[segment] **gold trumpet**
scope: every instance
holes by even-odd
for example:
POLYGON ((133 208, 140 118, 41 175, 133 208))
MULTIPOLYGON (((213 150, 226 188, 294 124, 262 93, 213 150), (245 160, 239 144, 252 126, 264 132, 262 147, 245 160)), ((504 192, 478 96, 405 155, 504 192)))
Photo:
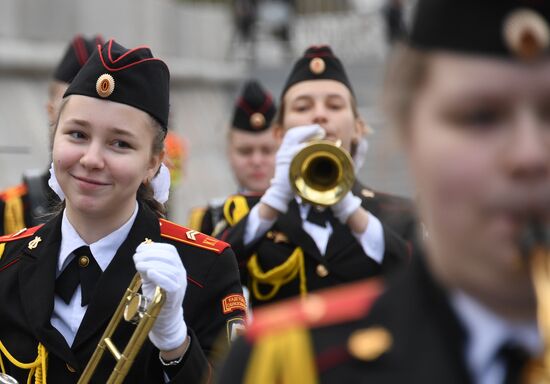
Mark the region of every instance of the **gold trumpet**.
POLYGON ((352 187, 355 179, 353 161, 349 153, 341 147, 340 139, 336 143, 326 140, 312 140, 292 159, 289 170, 290 183, 293 189, 304 201, 320 207, 328 207, 340 201, 352 187))
POLYGON ((122 383, 132 365, 135 358, 142 346, 160 311, 165 300, 165 291, 157 286, 153 299, 149 300, 138 292, 141 286, 141 279, 139 273, 136 273, 126 291, 97 346, 90 360, 84 370, 77 384, 87 384, 92 377, 106 349, 109 350, 117 362, 107 382, 109 384, 113 384, 122 383), (111 340, 112 336, 123 317, 125 321, 131 322, 137 324, 136 328, 133 333, 122 354, 111 340))
POLYGON ((524 254, 529 257, 530 266, 534 289, 537 302, 537 319, 539 328, 542 338, 544 350, 542 356, 535 360, 529 361, 521 377, 521 383, 528 384, 546 384, 550 383, 550 246, 550 236, 543 224, 537 221, 533 223, 525 234, 522 245, 524 254))

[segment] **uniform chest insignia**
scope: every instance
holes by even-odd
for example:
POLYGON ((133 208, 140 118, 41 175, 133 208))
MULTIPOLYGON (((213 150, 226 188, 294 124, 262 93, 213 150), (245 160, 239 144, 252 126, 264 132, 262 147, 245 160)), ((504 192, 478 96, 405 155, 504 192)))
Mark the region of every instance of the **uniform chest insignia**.
POLYGON ((150 244, 154 242, 150 239, 148 238, 147 238, 146 237, 142 243, 143 244, 150 244))
POLYGON ((389 350, 393 342, 392 337, 388 330, 382 327, 371 327, 364 329, 358 330, 353 333, 348 340, 348 350, 352 356, 360 360, 367 361, 371 361, 376 359, 389 350))
POLYGON ((32 240, 30 241, 28 245, 28 249, 31 250, 35 249, 42 240, 41 237, 37 236, 32 240))
POLYGON ((245 333, 246 326, 246 322, 243 318, 237 317, 238 318, 233 318, 227 321, 227 333, 228 341, 231 342, 237 339, 237 338, 245 333))
POLYGON ((223 314, 227 314, 232 312, 238 310, 245 312, 247 311, 247 307, 246 300, 242 294, 231 294, 222 299, 222 308, 223 314))

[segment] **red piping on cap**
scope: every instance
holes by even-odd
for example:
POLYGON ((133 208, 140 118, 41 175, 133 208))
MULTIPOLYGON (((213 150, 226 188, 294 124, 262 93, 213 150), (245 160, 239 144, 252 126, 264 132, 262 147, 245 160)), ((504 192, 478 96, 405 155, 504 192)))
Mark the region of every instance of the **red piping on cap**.
MULTIPOLYGON (((115 72, 126 69, 147 61, 158 61, 162 62, 162 60, 155 58, 146 58, 130 64, 117 68, 113 68, 108 65, 105 61, 102 53, 101 46, 98 45, 100 59, 104 67, 111 72, 115 72)), ((109 41, 108 52, 108 58, 113 64, 122 59, 128 55, 138 50, 143 49, 150 49, 146 46, 141 46, 130 50, 121 56, 117 59, 113 61, 111 55, 111 49, 113 40, 112 39, 109 41)))
POLYGON ((83 37, 81 35, 77 35, 73 41, 73 49, 75 52, 75 54, 79 63, 81 67, 84 65, 88 58, 88 54, 83 37))

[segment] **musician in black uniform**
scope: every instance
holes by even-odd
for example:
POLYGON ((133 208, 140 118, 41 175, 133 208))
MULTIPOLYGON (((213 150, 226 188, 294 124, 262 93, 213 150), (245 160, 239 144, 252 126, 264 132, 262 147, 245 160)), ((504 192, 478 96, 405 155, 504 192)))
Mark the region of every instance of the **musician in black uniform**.
POLYGON ((275 175, 260 202, 251 209, 241 202, 230 201, 227 209, 233 216, 233 227, 220 237, 231 244, 238 258, 242 281, 251 290, 251 305, 264 304, 297 295, 305 295, 310 291, 380 274, 396 268, 405 261, 407 253, 405 242, 399 236, 408 237, 414 229, 411 204, 408 200, 376 192, 356 182, 351 191, 339 202, 322 211, 304 202, 294 194, 289 181, 289 163, 308 140, 325 136, 330 141, 341 141, 342 148, 354 155, 365 130, 365 125, 358 113, 352 87, 341 62, 328 46, 311 46, 295 64, 283 88, 279 112, 274 122, 275 136, 282 143, 277 153, 275 175))
MULTIPOLYGON (((220 333, 227 341, 242 328, 246 309, 233 252, 226 243, 162 219, 163 207, 155 198, 164 191, 150 185, 167 186, 166 182, 153 180, 156 176, 169 178, 168 173, 159 173, 168 123, 169 105, 169 72, 165 63, 157 58, 145 46, 129 50, 111 40, 95 51, 66 91, 54 136, 52 153, 54 170, 51 183, 63 193, 65 208, 45 224, 0 238, 0 355, 4 372, 25 383, 31 367, 23 364, 35 362, 31 375, 38 381, 56 383, 71 383, 77 381, 134 274, 138 271, 143 281, 142 290, 145 297, 152 298, 156 285, 166 291, 166 301, 125 382, 132 383, 198 382, 211 374, 208 358, 220 333)), ((100 363, 92 382, 105 383, 114 366, 114 359, 107 357, 100 363)), ((135 327, 124 323, 112 339, 122 349, 135 327)))
MULTIPOLYGON (((49 173, 46 169, 35 169, 25 171, 21 184, 0 191, 0 234, 12 233, 23 228, 35 226, 46 221, 46 217, 53 205, 59 201, 48 185, 49 173)), ((56 121, 63 95, 70 83, 87 60, 98 44, 102 44, 103 40, 99 35, 92 38, 86 38, 80 35, 76 35, 67 46, 63 56, 54 71, 53 76, 48 86, 48 94, 47 111, 50 130, 50 135, 56 121)))
POLYGON ((289 379, 285 383, 421 383, 484 384, 548 382, 548 376, 538 381, 519 381, 522 375, 534 374, 533 361, 540 357, 549 334, 547 290, 541 289, 542 300, 535 300, 533 285, 548 284, 548 237, 538 266, 532 252, 525 252, 522 245, 526 228, 532 219, 548 227, 550 201, 550 53, 550 3, 529 1, 419 0, 409 45, 400 47, 390 62, 386 88, 386 97, 389 114, 399 131, 419 193, 419 214, 425 229, 415 248, 420 253, 402 275, 387 283, 387 289, 366 315, 379 288, 373 283, 350 287, 346 292, 329 292, 301 305, 281 309, 280 318, 296 319, 277 329, 266 321, 266 314, 275 319, 275 310, 255 313, 255 320, 262 324, 235 348, 221 377, 223 383, 275 382, 292 366, 280 349, 271 355, 267 348, 286 343, 286 351, 301 347, 305 357, 293 366, 308 372, 308 380, 289 379), (531 277, 531 267, 540 276, 540 280, 531 277), (537 324, 536 307, 541 311, 541 322, 537 324), (353 292, 364 292, 353 299, 353 292))
MULTIPOLYGON (((273 137, 273 130, 270 125, 276 112, 276 108, 271 94, 255 79, 249 79, 243 86, 239 96, 235 102, 232 119, 227 135, 227 156, 234 176, 238 184, 238 194, 243 195, 251 204, 255 203, 268 187, 274 171, 275 154, 277 149, 277 144, 273 137)), ((190 227, 197 229, 204 233, 216 236, 226 229, 228 224, 224 214, 224 203, 226 198, 212 200, 207 207, 193 208, 190 217, 190 227)))

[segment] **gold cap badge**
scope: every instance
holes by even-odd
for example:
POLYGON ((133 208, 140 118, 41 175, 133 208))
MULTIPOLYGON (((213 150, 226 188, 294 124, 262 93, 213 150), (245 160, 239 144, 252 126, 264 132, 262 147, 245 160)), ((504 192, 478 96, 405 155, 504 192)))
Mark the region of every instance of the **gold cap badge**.
POLYGON ((310 61, 309 68, 311 72, 317 75, 321 74, 325 71, 326 67, 325 61, 321 58, 319 57, 315 57, 310 61))
POLYGON ((534 59, 549 47, 550 39, 550 34, 549 27, 545 19, 538 13, 530 9, 519 9, 509 14, 504 23, 504 39, 509 49, 519 57, 523 59, 534 59))
POLYGON ((348 349, 351 355, 356 358, 365 361, 371 361, 376 359, 389 350, 393 342, 392 337, 388 330, 382 327, 372 327, 355 331, 348 340, 348 349))
POLYGON ((262 113, 256 112, 257 113, 253 113, 250 117, 250 123, 253 128, 258 129, 263 128, 266 122, 264 115, 262 113))
POLYGON ((110 96, 113 92, 115 88, 115 81, 113 77, 109 74, 104 74, 100 76, 99 77, 96 83, 96 90, 99 96, 103 98, 110 96))

